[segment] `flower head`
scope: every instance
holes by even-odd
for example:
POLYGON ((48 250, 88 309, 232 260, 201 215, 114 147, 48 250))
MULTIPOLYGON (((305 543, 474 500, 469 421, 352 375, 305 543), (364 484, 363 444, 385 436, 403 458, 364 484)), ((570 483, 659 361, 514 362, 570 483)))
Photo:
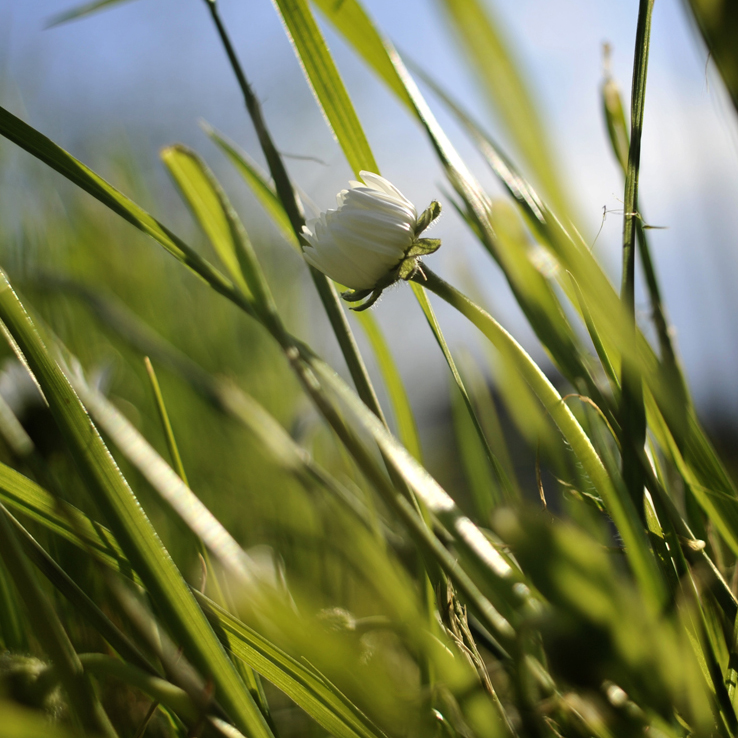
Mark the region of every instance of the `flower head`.
POLYGON ((303 227, 303 236, 306 243, 303 253, 308 263, 336 281, 353 289, 342 296, 350 302, 358 301, 371 294, 371 298, 358 309, 369 307, 376 300, 383 289, 399 279, 408 279, 419 269, 418 260, 421 255, 435 251, 440 245, 440 241, 431 239, 418 239, 419 234, 440 214, 440 206, 436 201, 419 218, 415 206, 387 180, 377 174, 361 171, 362 182, 350 181, 350 189, 341 191, 337 196, 338 209, 326 211, 303 227))

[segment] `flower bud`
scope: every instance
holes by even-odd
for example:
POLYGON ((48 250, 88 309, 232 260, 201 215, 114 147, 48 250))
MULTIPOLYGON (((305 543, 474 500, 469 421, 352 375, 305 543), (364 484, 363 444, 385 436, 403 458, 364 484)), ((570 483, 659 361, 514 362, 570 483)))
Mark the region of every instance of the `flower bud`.
POLYGON ((440 205, 436 202, 419 216, 414 205, 388 181, 375 173, 361 171, 362 182, 350 181, 350 189, 341 191, 337 196, 338 209, 326 211, 303 227, 304 246, 303 251, 306 261, 332 279, 350 288, 342 297, 351 303, 369 297, 368 301, 353 309, 362 310, 373 304, 385 288, 399 279, 409 279, 419 270, 419 257, 437 250, 441 246, 438 239, 418 239, 419 234, 440 214, 440 205))

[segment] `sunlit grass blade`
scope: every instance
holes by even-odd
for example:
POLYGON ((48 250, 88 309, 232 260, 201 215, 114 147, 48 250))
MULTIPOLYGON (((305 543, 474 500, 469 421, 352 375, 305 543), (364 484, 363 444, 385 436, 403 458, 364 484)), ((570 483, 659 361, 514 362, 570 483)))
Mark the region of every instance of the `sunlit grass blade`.
MULTIPOLYGON (((173 145, 162 150, 160 156, 178 187, 183 198, 208 238, 218 256, 232 278, 244 292, 250 293, 241 272, 237 254, 238 246, 234 238, 236 227, 236 217, 221 188, 196 154, 182 145, 173 145)), ((240 239, 246 238, 245 232, 239 234, 240 239)))
POLYGON ((173 468, 185 485, 189 486, 189 484, 173 429, 156 373, 152 364, 148 356, 144 357, 145 366, 154 395, 155 402, 171 459, 173 468))
POLYGON ((345 154, 352 169, 357 176, 362 169, 378 173, 377 166, 364 133, 339 73, 327 48, 325 41, 312 13, 307 0, 274 0, 315 96, 345 154))
POLYGON ((603 500, 624 541, 629 561, 640 584, 643 595, 657 608, 663 602, 664 594, 663 583, 656 568, 635 508, 622 489, 617 488, 596 453, 589 439, 559 394, 540 369, 509 333, 484 311, 426 268, 426 280, 416 279, 419 283, 446 300, 481 330, 493 344, 510 355, 515 362, 517 370, 531 387, 560 430, 603 500))
MULTIPOLYGON (((331 368, 313 356, 308 363, 318 377, 350 410, 352 414, 372 437, 395 472, 454 538, 456 545, 469 553, 471 557, 489 576, 493 589, 497 588, 498 601, 510 609, 518 598, 511 591, 518 575, 505 557, 499 552, 432 477, 385 428, 375 417, 368 414, 352 392, 340 379, 331 368)), ((374 473, 369 475, 381 494, 386 495, 386 501, 396 507, 399 494, 374 473)), ((510 625, 494 615, 491 628, 509 638, 510 625)), ((371 471, 362 465, 364 472, 371 471)))
MULTIPOLYGON (((516 495, 508 477, 490 446, 476 412, 441 329, 432 307, 424 290, 415 283, 410 284, 423 311, 429 326, 443 354, 461 398, 466 411, 484 455, 489 465, 489 469, 494 475, 496 483, 502 491, 507 501, 515 499, 516 495)), ((502 501, 494 499, 494 493, 491 488, 487 494, 487 499, 479 500, 481 519, 486 520, 489 512, 495 504, 502 501)))
POLYGON ((527 84, 501 27, 494 17, 491 8, 478 0, 442 0, 442 4, 458 35, 459 45, 468 60, 471 70, 480 80, 489 100, 501 118, 509 138, 513 141, 531 172, 559 211, 566 211, 564 193, 545 129, 527 84))
POLYGON ((47 656, 54 662, 62 677, 75 725, 108 738, 116 738, 117 734, 103 709, 81 664, 78 656, 53 606, 39 586, 18 541, 5 509, 0 505, 0 556, 22 599, 31 629, 47 656))
POLYGON ((240 546, 208 509, 122 413, 98 391, 91 387, 80 373, 75 374, 69 371, 68 376, 82 402, 100 428, 128 460, 136 467, 152 486, 227 570, 248 582, 252 575, 252 562, 240 546))
POLYGON ((390 87, 400 100, 412 109, 412 101, 388 56, 381 36, 361 4, 355 0, 343 0, 339 2, 332 0, 314 0, 313 2, 330 22, 346 39, 355 50, 365 61, 390 87))
POLYGON ((43 391, 55 420, 90 492, 104 513, 119 542, 141 577, 160 611, 165 614, 168 626, 183 645, 188 656, 215 684, 219 700, 239 728, 256 736, 271 738, 271 732, 193 598, 183 579, 107 449, 81 403, 61 370, 51 357, 42 339, 4 276, 0 292, 0 317, 19 348, 43 391))
MULTIPOLYGON (((234 300, 232 285, 222 274, 173 233, 144 210, 62 148, 0 106, 0 133, 90 194, 137 228, 156 240, 171 254, 201 277, 217 291, 234 300)), ((236 300, 243 309, 250 313, 250 303, 244 298, 236 300)))
POLYGON ((213 128, 207 124, 202 124, 203 129, 225 154, 242 176, 266 211, 275 223, 283 235, 300 254, 302 251, 287 214, 281 201, 274 189, 274 185, 268 181, 267 176, 250 157, 213 128))

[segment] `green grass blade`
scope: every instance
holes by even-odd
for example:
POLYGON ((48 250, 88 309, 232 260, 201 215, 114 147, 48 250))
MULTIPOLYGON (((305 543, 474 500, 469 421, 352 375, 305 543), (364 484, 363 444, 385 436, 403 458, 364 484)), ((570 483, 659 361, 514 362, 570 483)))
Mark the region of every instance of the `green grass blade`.
POLYGON ((515 362, 517 369, 536 394, 560 430, 603 500, 624 541, 628 557, 643 594, 653 607, 658 608, 664 601, 665 591, 636 511, 629 497, 625 496, 624 491, 616 488, 588 438, 566 404, 551 383, 523 349, 492 317, 426 268, 427 280, 420 283, 447 301, 464 315, 483 332, 495 346, 509 354, 515 362))
MULTIPOLYGON (((235 218, 229 205, 225 206, 225 196, 222 190, 216 183, 212 174, 192 151, 181 145, 173 145, 162 150, 161 159, 169 171, 195 218, 202 228, 231 277, 243 291, 248 292, 248 288, 241 272, 237 255, 237 246, 234 240, 235 218)), ((240 238, 246 238, 244 232, 240 238)))
POLYGON ((442 0, 441 2, 457 33, 460 47, 467 57, 470 68, 480 79, 490 101, 499 115, 510 138, 517 147, 529 168, 559 211, 566 212, 564 193, 543 124, 519 67, 512 54, 501 28, 494 18, 488 4, 484 4, 478 0, 442 0))
POLYGON ((163 429, 167 445, 174 469, 185 485, 189 487, 189 484, 166 406, 157 376, 153 366, 148 356, 145 356, 144 362, 151 387, 154 395, 155 403, 163 429))
MULTIPOLYGON (((94 628, 123 659, 151 674, 156 674, 156 670, 129 639, 66 573, 17 520, 8 514, 19 541, 27 557, 44 575, 57 590, 62 593, 79 614, 94 628)), ((84 542, 79 538, 79 545, 84 546, 84 542)))
MULTIPOLYGON (((228 613, 199 592, 192 590, 219 632, 225 636, 228 650, 287 694, 320 724, 339 738, 383 738, 383 734, 337 691, 328 686, 309 669, 282 652, 279 648, 228 613)), ((8 498, 2 493, 7 486, 17 491, 10 500, 19 512, 29 515, 53 533, 59 534, 86 553, 93 547, 102 551, 108 541, 114 541, 112 533, 70 505, 64 506, 74 517, 74 525, 68 522, 66 516, 56 511, 56 502, 51 495, 15 471, 0 465, 0 502, 6 505, 8 498), (28 491, 28 501, 23 491, 28 491)), ((117 557, 108 555, 98 559, 114 571, 126 570, 129 566, 122 552, 117 557)), ((122 648, 119 652, 133 662, 129 654, 124 653, 122 648)), ((54 583, 59 584, 60 580, 55 578, 54 583)), ((98 628, 104 636, 104 630, 98 628)))
POLYGON ((4 276, 0 292, 0 317, 19 348, 43 391, 55 420, 91 494, 113 528, 117 539, 140 575, 152 597, 188 656, 206 677, 213 680, 218 698, 239 729, 255 737, 272 738, 270 730, 193 598, 187 586, 107 449, 81 403, 61 370, 51 357, 42 339, 4 276))
POLYGON ((223 635, 231 653, 243 661, 282 691, 330 733, 337 738, 384 738, 382 731, 376 726, 332 684, 299 661, 290 656, 254 630, 201 594, 197 594, 198 600, 223 635))
MULTIPOLYGON (((351 413, 371 436, 394 471, 454 538, 456 545, 468 553, 478 566, 490 576, 501 603, 506 602, 508 608, 520 598, 511 593, 517 577, 516 572, 506 559, 459 508, 453 500, 433 478, 386 429, 375 416, 369 414, 357 398, 328 365, 313 356, 309 361, 312 369, 320 380, 350 409, 351 413)), ((361 467, 390 504, 396 505, 399 494, 375 473, 370 471, 357 454, 361 467)), ((507 638, 510 634, 510 625, 494 614, 492 629, 507 638)), ((423 523, 424 531, 429 532, 423 523)), ((414 535, 418 531, 412 528, 414 535)))
POLYGON ((332 0, 313 0, 313 4, 319 8, 322 13, 341 34, 364 60, 389 86, 398 98, 409 108, 413 109, 413 103, 388 56, 381 36, 360 3, 355 0, 343 0, 339 2, 332 0))
POLYGON ((203 124, 203 128, 206 133, 221 149, 244 179, 266 211, 284 236, 301 255, 302 251, 299 243, 283 205, 274 188, 273 184, 269 182, 267 176, 250 157, 217 131, 207 124, 203 124))
POLYGON ((237 302, 246 312, 251 312, 251 307, 246 298, 240 299, 234 296, 233 286, 221 273, 151 215, 70 154, 39 132, 0 106, 0 134, 9 139, 103 203, 114 212, 158 242, 179 261, 196 273, 216 290, 237 302))
POLYGON ((364 170, 378 173, 378 168, 362 128, 339 73, 311 11, 307 0, 274 0, 314 94, 355 175, 364 170))
POLYGON ((131 578, 138 584, 142 584, 112 533, 100 524, 93 521, 81 511, 68 503, 54 498, 51 494, 31 480, 0 462, 0 503, 27 518, 36 522, 92 555, 111 569, 131 578))
MULTIPOLYGON (((491 449, 473 404, 462 379, 426 293, 419 285, 411 282, 411 287, 423 311, 429 326, 444 356, 467 413, 484 455, 493 473, 497 483, 504 492, 506 499, 510 501, 516 498, 515 491, 503 468, 491 449)), ((491 489, 485 499, 479 501, 481 520, 487 520, 489 512, 500 500, 495 500, 491 489)))
POLYGON ((5 650, 20 653, 29 652, 29 645, 25 619, 12 582, 4 567, 0 567, 0 646, 5 650))
POLYGON ((98 391, 90 387, 82 376, 78 374, 71 377, 72 384, 82 402, 97 424, 121 452, 141 473, 153 487, 229 572, 247 581, 251 579, 251 561, 241 547, 224 527, 121 412, 98 391))
POLYGON ((39 586, 18 541, 5 509, 0 505, 0 556, 24 603, 30 627, 48 657, 53 661, 63 680, 64 688, 69 698, 69 705, 76 724, 93 733, 97 733, 108 738, 116 738, 117 734, 104 711, 84 671, 77 654, 52 605, 39 586))
POLYGON ((646 416, 643 395, 642 379, 637 363, 631 362, 631 356, 636 353, 635 276, 636 221, 638 206, 638 192, 641 143, 643 124, 651 22, 654 0, 641 0, 638 17, 631 102, 631 134, 627 169, 625 180, 621 299, 629 315, 631 352, 623 353, 621 372, 621 385, 622 389, 620 414, 621 426, 622 469, 624 481, 638 509, 642 514, 644 479, 638 455, 646 442, 646 416))
POLYGON ((398 435, 403 444, 418 461, 422 461, 422 451, 417 426, 402 379, 392 356, 388 345, 373 315, 368 312, 360 312, 355 314, 369 341, 377 361, 388 392, 390 402, 397 424, 398 435))
MULTIPOLYGON (((468 117, 460 116, 461 123, 468 126, 476 141, 485 143, 482 150, 494 170, 519 204, 544 243, 550 247, 563 268, 560 284, 578 311, 584 304, 589 313, 587 321, 589 329, 597 334, 610 361, 616 363, 622 348, 627 348, 627 319, 612 285, 584 243, 572 237, 543 203, 530 185, 511 164, 473 125, 468 117)), ((673 435, 678 453, 698 490, 697 498, 719 528, 734 552, 738 553, 736 506, 738 493, 698 422, 689 397, 682 393, 675 397, 671 380, 660 371, 656 357, 643 336, 638 336, 638 354, 641 372, 657 402, 658 412, 663 414, 673 435)), ((602 410, 607 405, 597 403, 602 410)))

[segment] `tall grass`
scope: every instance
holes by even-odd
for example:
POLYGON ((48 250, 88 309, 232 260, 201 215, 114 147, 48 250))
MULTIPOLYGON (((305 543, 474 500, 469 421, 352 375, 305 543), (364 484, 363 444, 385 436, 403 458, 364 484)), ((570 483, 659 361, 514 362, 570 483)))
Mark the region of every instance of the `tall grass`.
MULTIPOLYGON (((629 124, 614 80, 603 83, 603 107, 625 190, 622 286, 617 290, 578 233, 540 120, 498 24, 478 0, 442 0, 444 9, 540 192, 525 179, 518 164, 431 77, 413 70, 468 135, 509 195, 493 201, 458 154, 401 58, 356 0, 316 0, 313 4, 395 94, 431 145, 447 177, 447 200, 504 275, 526 319, 561 377, 555 383, 490 312, 424 265, 409 283, 449 369, 456 439, 470 496, 440 486, 428 471, 405 384, 372 311, 350 314, 330 279, 313 268, 309 273, 351 379, 349 384, 291 328, 309 300, 287 294, 292 275, 282 254, 301 249, 303 204, 214 1, 205 1, 244 98, 268 171, 211 128, 205 130, 241 174, 283 237, 268 246, 243 221, 202 157, 177 143, 162 151, 163 163, 202 234, 184 239, 137 202, 153 200, 136 186, 130 197, 11 112, 0 108, 1 135, 83 190, 62 215, 43 205, 46 190, 39 174, 35 206, 46 218, 21 237, 64 244, 57 264, 9 264, 0 279, 0 316, 8 357, 0 383, 0 643, 0 736, 142 735, 375 738, 398 736, 731 736, 738 730, 735 564, 738 553, 738 492, 700 425, 673 345, 637 197, 642 123, 646 109, 651 0, 640 2, 629 124), (451 351, 427 294, 448 303, 475 326, 494 359, 498 396, 491 396, 474 361, 451 351), (651 347, 633 308, 638 250, 659 343, 651 347), (518 423, 532 462, 523 476, 511 460, 513 440, 500 418, 499 401, 518 423), (385 388, 377 393, 353 332, 362 332, 385 388)), ((355 173, 379 168, 308 0, 274 0, 326 121, 355 173)), ((693 9, 732 92, 735 55, 697 2, 693 9)), ((92 3, 57 20, 73 20, 111 3, 92 3)))

